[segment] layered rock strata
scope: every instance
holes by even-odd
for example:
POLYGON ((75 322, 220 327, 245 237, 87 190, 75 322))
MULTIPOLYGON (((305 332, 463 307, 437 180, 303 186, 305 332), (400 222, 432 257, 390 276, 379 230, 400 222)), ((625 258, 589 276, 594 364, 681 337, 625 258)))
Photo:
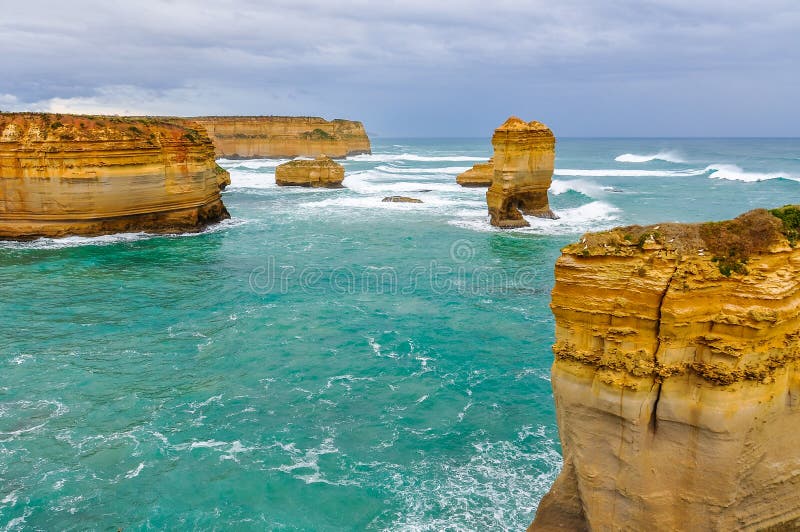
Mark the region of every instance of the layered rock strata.
POLYGON ((229 216, 221 200, 220 189, 230 182, 228 173, 215 163, 213 145, 201 126, 155 119, 20 113, 0 114, 0 239, 26 239, 72 235, 95 235, 130 231, 175 232, 195 231, 229 216))
POLYGON ((488 162, 475 164, 472 168, 460 174, 456 178, 456 182, 460 185, 466 187, 489 187, 492 183, 494 172, 494 161, 491 157, 488 162))
POLYGON ((324 154, 334 158, 342 158, 352 155, 371 153, 370 141, 361 122, 337 119, 329 121, 316 117, 291 117, 269 116, 231 117, 214 116, 191 118, 205 127, 214 144, 217 157, 233 159, 313 157, 324 154))
POLYGON ((800 452, 796 429, 800 424, 800 249, 800 210, 792 206, 772 211, 755 210, 732 221, 692 225, 669 224, 647 227, 630 227, 585 236, 580 242, 566 247, 556 264, 551 306, 557 323, 552 382, 564 460, 562 472, 540 505, 531 530, 794 530, 800 529, 800 452))
POLYGON ((382 202, 403 203, 423 203, 422 200, 415 198, 403 196, 390 196, 382 199, 382 202))
POLYGON ((550 209, 547 192, 550 186, 554 169, 555 153, 555 138, 551 130, 542 123, 534 121, 528 123, 516 117, 510 117, 505 123, 495 130, 492 140, 494 151, 494 171, 491 185, 487 193, 487 202, 492 225, 508 228, 529 226, 528 222, 523 218, 523 214, 552 219, 556 217, 550 209))
POLYGON ((298 186, 332 188, 342 188, 342 182, 344 178, 344 167, 323 154, 312 160, 295 160, 280 165, 276 167, 275 175, 276 183, 282 186, 298 186))

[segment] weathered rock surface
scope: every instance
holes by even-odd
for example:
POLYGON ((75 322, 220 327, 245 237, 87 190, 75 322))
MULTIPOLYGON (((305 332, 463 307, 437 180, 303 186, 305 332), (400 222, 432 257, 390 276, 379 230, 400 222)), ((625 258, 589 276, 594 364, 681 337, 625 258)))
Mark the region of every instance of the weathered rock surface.
POLYGON ((340 165, 325 155, 321 155, 312 160, 295 160, 277 166, 275 176, 277 184, 283 186, 298 186, 332 188, 342 188, 342 182, 344 178, 344 168, 340 165))
POLYGON ((563 471, 540 505, 530 530, 796 530, 800 528, 800 450, 797 440, 800 415, 800 248, 794 247, 799 235, 800 209, 789 207, 772 211, 754 210, 729 222, 625 228, 585 236, 581 242, 565 247, 556 265, 552 309, 557 323, 552 382, 564 459, 563 471))
POLYGON ((420 199, 402 196, 391 196, 383 198, 382 202, 389 202, 410 203, 424 203, 420 199))
POLYGON ((489 187, 492 183, 494 172, 494 161, 491 157, 487 162, 475 164, 472 168, 460 174, 456 178, 456 182, 460 185, 466 187, 489 187))
POLYGON ((337 119, 329 121, 316 117, 296 117, 262 116, 238 117, 213 116, 190 118, 205 127, 214 144, 217 157, 231 159, 313 157, 324 154, 337 159, 352 155, 371 153, 370 141, 361 122, 337 119))
POLYGON ((129 231, 174 232, 195 231, 229 216, 221 200, 220 189, 231 182, 228 173, 215 163, 213 145, 201 127, 186 121, 170 121, 148 118, 131 118, 23 113, 0 114, 0 239, 21 239, 75 235, 95 235, 129 231))
POLYGON ((542 123, 534 121, 528 123, 516 117, 511 117, 505 123, 495 130, 492 140, 494 151, 494 172, 491 186, 487 192, 487 202, 492 225, 505 228, 524 227, 529 225, 521 215, 525 214, 545 218, 557 218, 550 209, 547 193, 552 179, 555 157, 555 138, 551 130, 542 123))

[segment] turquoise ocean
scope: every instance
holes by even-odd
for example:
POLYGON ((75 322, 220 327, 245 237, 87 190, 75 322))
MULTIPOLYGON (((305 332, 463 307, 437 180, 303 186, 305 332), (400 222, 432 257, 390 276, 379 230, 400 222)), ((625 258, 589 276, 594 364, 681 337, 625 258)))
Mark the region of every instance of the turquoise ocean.
POLYGON ((800 202, 800 139, 561 139, 550 201, 560 220, 532 220, 529 228, 500 232, 488 224, 483 190, 456 186, 455 175, 491 155, 489 139, 376 139, 370 154, 346 159, 346 189, 318 190, 274 186, 275 160, 221 161, 234 182, 223 195, 232 218, 197 235, 167 236, 133 234, 0 244, 0 530, 207 530, 521 530, 532 520, 537 504, 559 472, 561 458, 549 379, 554 322, 548 306, 558 249, 587 232, 625 224, 726 219, 753 208, 800 202), (382 203, 389 194, 417 197, 423 204, 382 203))

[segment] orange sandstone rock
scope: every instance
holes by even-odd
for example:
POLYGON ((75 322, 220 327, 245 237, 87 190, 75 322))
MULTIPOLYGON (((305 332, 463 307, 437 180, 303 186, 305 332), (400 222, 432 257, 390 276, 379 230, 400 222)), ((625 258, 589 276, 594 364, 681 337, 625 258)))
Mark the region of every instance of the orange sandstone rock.
POLYGON ((551 183, 554 168, 555 152, 555 138, 551 130, 543 124, 535 121, 527 123, 517 117, 511 117, 505 123, 495 130, 492 140, 494 151, 494 172, 491 186, 487 192, 487 202, 492 225, 509 228, 529 226, 521 214, 547 218, 556 218, 549 207, 547 192, 551 183))
POLYGON ((371 153, 370 141, 361 122, 337 119, 329 121, 316 117, 290 117, 268 116, 232 117, 217 116, 215 117, 199 117, 190 119, 203 125, 214 143, 217 158, 245 159, 250 158, 275 158, 314 157, 323 154, 336 158, 343 158, 350 155, 371 153))
POLYGON ((754 210, 728 222, 687 225, 674 224, 646 227, 629 227, 585 236, 581 242, 565 247, 556 265, 551 307, 557 324, 552 383, 564 460, 563 471, 541 503, 531 530, 797 530, 800 526, 800 452, 796 430, 800 423, 800 248, 796 247, 800 209, 788 207, 772 211, 754 210))
POLYGON ((491 157, 487 162, 475 164, 472 168, 460 174, 456 178, 456 182, 460 185, 466 187, 489 187, 492 183, 494 172, 494 161, 491 157))
POLYGON ((0 239, 25 239, 74 235, 95 235, 128 231, 176 232, 195 231, 229 216, 221 200, 220 189, 230 182, 228 173, 215 163, 212 144, 201 126, 156 119, 26 113, 0 114, 0 239))
POLYGON ((342 182, 344 178, 344 167, 323 154, 312 160, 295 160, 277 166, 275 176, 277 184, 283 186, 302 186, 311 187, 342 188, 342 182))

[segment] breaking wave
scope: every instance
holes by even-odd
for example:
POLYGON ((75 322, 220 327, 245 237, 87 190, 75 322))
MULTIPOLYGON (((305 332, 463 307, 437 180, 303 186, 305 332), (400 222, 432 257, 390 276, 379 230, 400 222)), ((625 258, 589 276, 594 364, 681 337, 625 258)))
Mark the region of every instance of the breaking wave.
POLYGON ((430 156, 423 156, 407 153, 401 154, 364 154, 346 158, 348 161, 367 162, 384 162, 403 161, 426 162, 451 161, 465 161, 484 162, 488 160, 488 157, 478 157, 458 155, 430 156))
POLYGON ((616 157, 614 161, 629 163, 641 163, 650 162, 656 160, 673 163, 685 163, 686 161, 676 153, 672 151, 662 151, 654 154, 641 155, 629 153, 623 154, 616 157))
POLYGON ((757 172, 749 172, 744 170, 738 166, 733 164, 713 164, 706 167, 704 173, 710 172, 708 177, 714 179, 733 180, 747 182, 755 182, 774 179, 787 179, 800 181, 800 176, 794 175, 784 172, 763 173, 757 172))

